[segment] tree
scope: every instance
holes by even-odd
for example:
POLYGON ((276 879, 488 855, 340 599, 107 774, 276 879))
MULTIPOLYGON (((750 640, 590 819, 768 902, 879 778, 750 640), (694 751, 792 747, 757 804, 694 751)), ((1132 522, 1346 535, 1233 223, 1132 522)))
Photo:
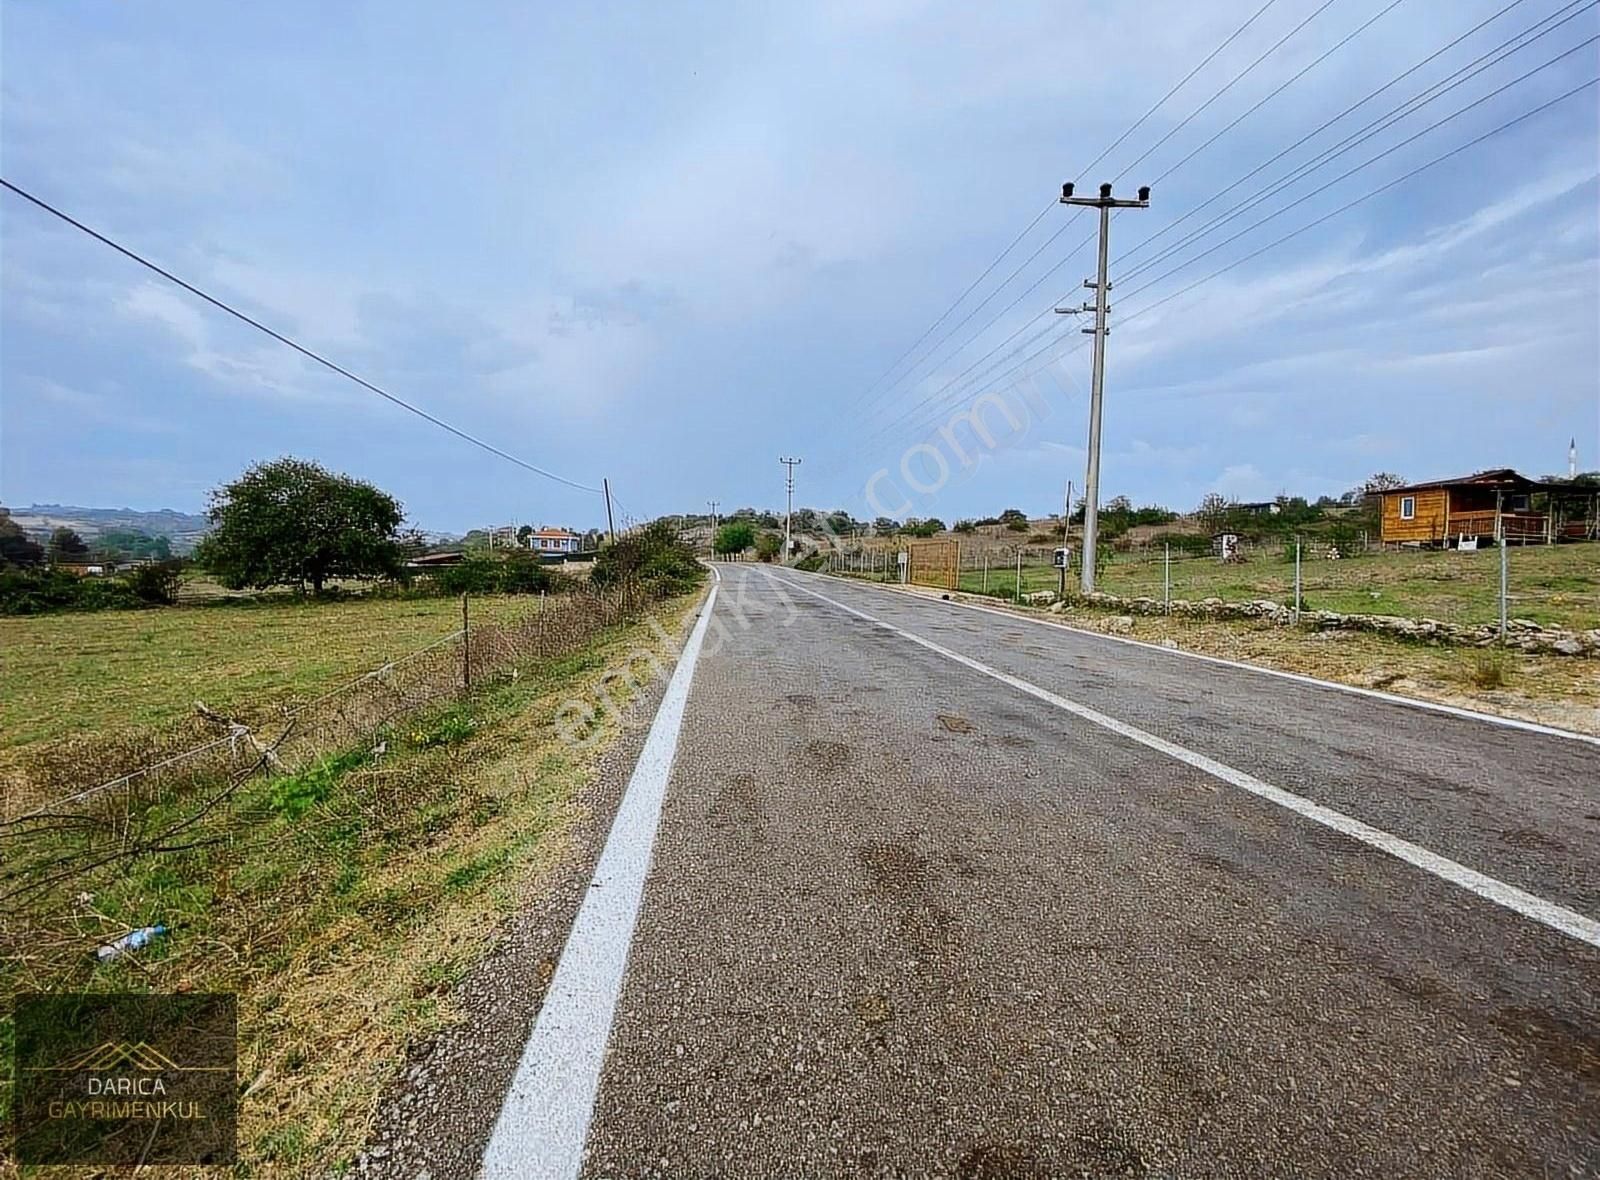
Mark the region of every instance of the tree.
POLYGON ((1027 524, 1028 516, 1022 510, 1015 508, 1008 508, 999 513, 998 522, 1009 525, 1018 521, 1027 524))
POLYGON ((742 520, 720 526, 715 536, 712 550, 718 555, 728 555, 740 553, 748 549, 756 543, 756 530, 752 522, 742 520))
POLYGON ((213 527, 197 548, 195 560, 213 572, 228 588, 309 584, 319 593, 329 578, 393 576, 399 570, 402 551, 397 535, 404 516, 397 500, 369 483, 331 472, 314 462, 285 458, 253 465, 239 479, 212 492, 207 514, 213 527))
POLYGON ((1196 519, 1209 532, 1214 533, 1222 530, 1227 522, 1231 506, 1229 501, 1218 492, 1208 492, 1202 499, 1195 512, 1196 519))
POLYGON ((11 519, 8 513, 0 508, 0 568, 9 566, 24 567, 38 566, 45 556, 42 547, 28 536, 24 530, 11 519))
POLYGON ((783 545, 783 538, 776 533, 771 531, 759 534, 755 541, 755 545, 758 558, 764 562, 771 562, 779 553, 783 545))
POLYGON ((878 535, 887 536, 893 536, 900 527, 899 522, 885 516, 878 516, 873 523, 873 532, 878 535))
POLYGON ((1363 491, 1368 495, 1398 488, 1405 486, 1406 482, 1403 477, 1393 473, 1385 472, 1379 472, 1370 477, 1363 485, 1363 491))
POLYGON ((55 529, 49 540, 47 548, 49 559, 52 563, 83 561, 89 554, 88 546, 75 530, 63 526, 55 529))

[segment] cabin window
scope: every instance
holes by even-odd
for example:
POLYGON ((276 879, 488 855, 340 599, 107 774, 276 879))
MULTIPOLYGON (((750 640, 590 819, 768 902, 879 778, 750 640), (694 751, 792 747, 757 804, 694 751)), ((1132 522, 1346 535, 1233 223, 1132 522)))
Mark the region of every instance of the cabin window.
POLYGON ((1400 503, 1400 517, 1404 520, 1410 520, 1415 518, 1415 497, 1411 496, 1406 496, 1401 498, 1400 503))

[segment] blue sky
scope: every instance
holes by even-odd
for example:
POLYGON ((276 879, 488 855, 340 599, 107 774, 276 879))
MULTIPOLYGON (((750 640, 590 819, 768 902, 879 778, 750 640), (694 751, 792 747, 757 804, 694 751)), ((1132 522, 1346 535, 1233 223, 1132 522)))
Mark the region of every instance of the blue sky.
MULTIPOLYGON (((1079 302, 1093 265, 1087 212, 931 355, 876 381, 1070 177, 1087 190, 1121 172, 1322 3, 1280 0, 1090 173, 1078 172, 1241 23, 1250 6, 1158 0, 1128 5, 869 3, 713 6, 97 3, 13 0, 3 8, 0 160, 5 176, 387 388, 529 460, 590 484, 608 475, 633 515, 782 502, 781 454, 801 454, 798 501, 872 514, 862 489, 878 469, 881 506, 952 519, 1017 506, 1048 513, 1083 472, 1088 353, 1074 324, 1047 315, 1059 349, 969 388, 950 381, 1060 295, 1079 302), (937 429, 977 395, 1027 392, 1025 426, 959 459, 937 429), (956 348, 1057 263, 1058 272, 964 349, 956 348)), ((1584 467, 1600 467, 1600 143, 1594 87, 1142 316, 1142 307, 1600 73, 1591 44, 1168 278, 1119 255, 1506 4, 1405 0, 1169 176, 1168 169, 1390 2, 1336 0, 1118 182, 1119 196, 1159 177, 1151 207, 1113 220, 1113 310, 1105 419, 1104 492, 1190 508, 1210 489, 1243 498, 1339 492, 1380 468, 1420 479, 1507 464, 1535 474, 1561 471, 1573 435, 1584 467)), ((472 449, 242 327, 6 193, 0 196, 0 499, 199 510, 209 489, 255 459, 295 453, 372 480, 399 495, 415 523, 449 531, 503 521, 599 524, 601 502, 472 449)), ((1600 31, 1594 6, 1170 260, 1175 264, 1600 31)), ((1559 0, 1527 0, 1161 240, 1167 242, 1554 12, 1559 0)), ((927 343, 933 343, 1073 215, 1056 206, 927 343)))

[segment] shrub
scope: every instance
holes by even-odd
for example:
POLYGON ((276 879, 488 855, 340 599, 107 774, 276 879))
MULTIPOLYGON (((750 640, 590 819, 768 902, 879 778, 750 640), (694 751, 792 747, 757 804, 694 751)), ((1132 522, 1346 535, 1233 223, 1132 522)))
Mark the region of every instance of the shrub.
POLYGON ((1159 550, 1169 545, 1175 554, 1208 555, 1211 551, 1211 538, 1205 534, 1174 533, 1158 533, 1149 538, 1148 547, 1153 550, 1159 550))
POLYGON ((783 546, 783 538, 774 532, 763 532, 756 538, 756 552, 759 559, 764 562, 771 562, 777 557, 783 546))
POLYGON ((811 554, 795 563, 794 568, 806 572, 816 572, 822 569, 826 560, 825 556, 819 552, 811 554))
POLYGON ((441 592, 452 595, 468 594, 481 595, 498 591, 501 584, 501 562, 484 554, 470 554, 457 564, 441 568, 434 576, 436 586, 441 592))
POLYGON ((176 602, 186 564, 182 559, 168 559, 138 566, 123 579, 140 601, 151 605, 170 605, 176 602))
POLYGON ((558 580, 556 571, 541 562, 536 555, 528 551, 515 551, 499 564, 499 589, 506 594, 532 594, 555 589, 558 580))
POLYGON ((80 577, 64 571, 50 569, 0 570, 0 614, 27 615, 70 610, 129 609, 144 605, 131 587, 124 580, 93 577, 80 577))
POLYGON ((684 593, 698 585, 705 573, 690 547, 669 522, 661 520, 634 531, 601 549, 595 560, 590 582, 604 589, 633 582, 663 596, 684 593))
POLYGON ((1500 649, 1487 649, 1476 652, 1467 671, 1467 679, 1475 687, 1482 690, 1490 690, 1504 687, 1509 680, 1510 672, 1510 660, 1506 652, 1500 649))

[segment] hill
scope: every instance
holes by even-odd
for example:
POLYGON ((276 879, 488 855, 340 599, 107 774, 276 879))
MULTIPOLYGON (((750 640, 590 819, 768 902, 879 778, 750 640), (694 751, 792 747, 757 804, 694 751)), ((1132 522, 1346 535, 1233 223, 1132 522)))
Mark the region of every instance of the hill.
POLYGON ((127 530, 168 537, 175 552, 189 553, 210 525, 205 516, 166 509, 144 511, 125 508, 100 508, 50 504, 34 504, 26 507, 10 509, 11 518, 21 528, 41 541, 46 540, 53 528, 70 527, 90 542, 107 530, 127 530))

